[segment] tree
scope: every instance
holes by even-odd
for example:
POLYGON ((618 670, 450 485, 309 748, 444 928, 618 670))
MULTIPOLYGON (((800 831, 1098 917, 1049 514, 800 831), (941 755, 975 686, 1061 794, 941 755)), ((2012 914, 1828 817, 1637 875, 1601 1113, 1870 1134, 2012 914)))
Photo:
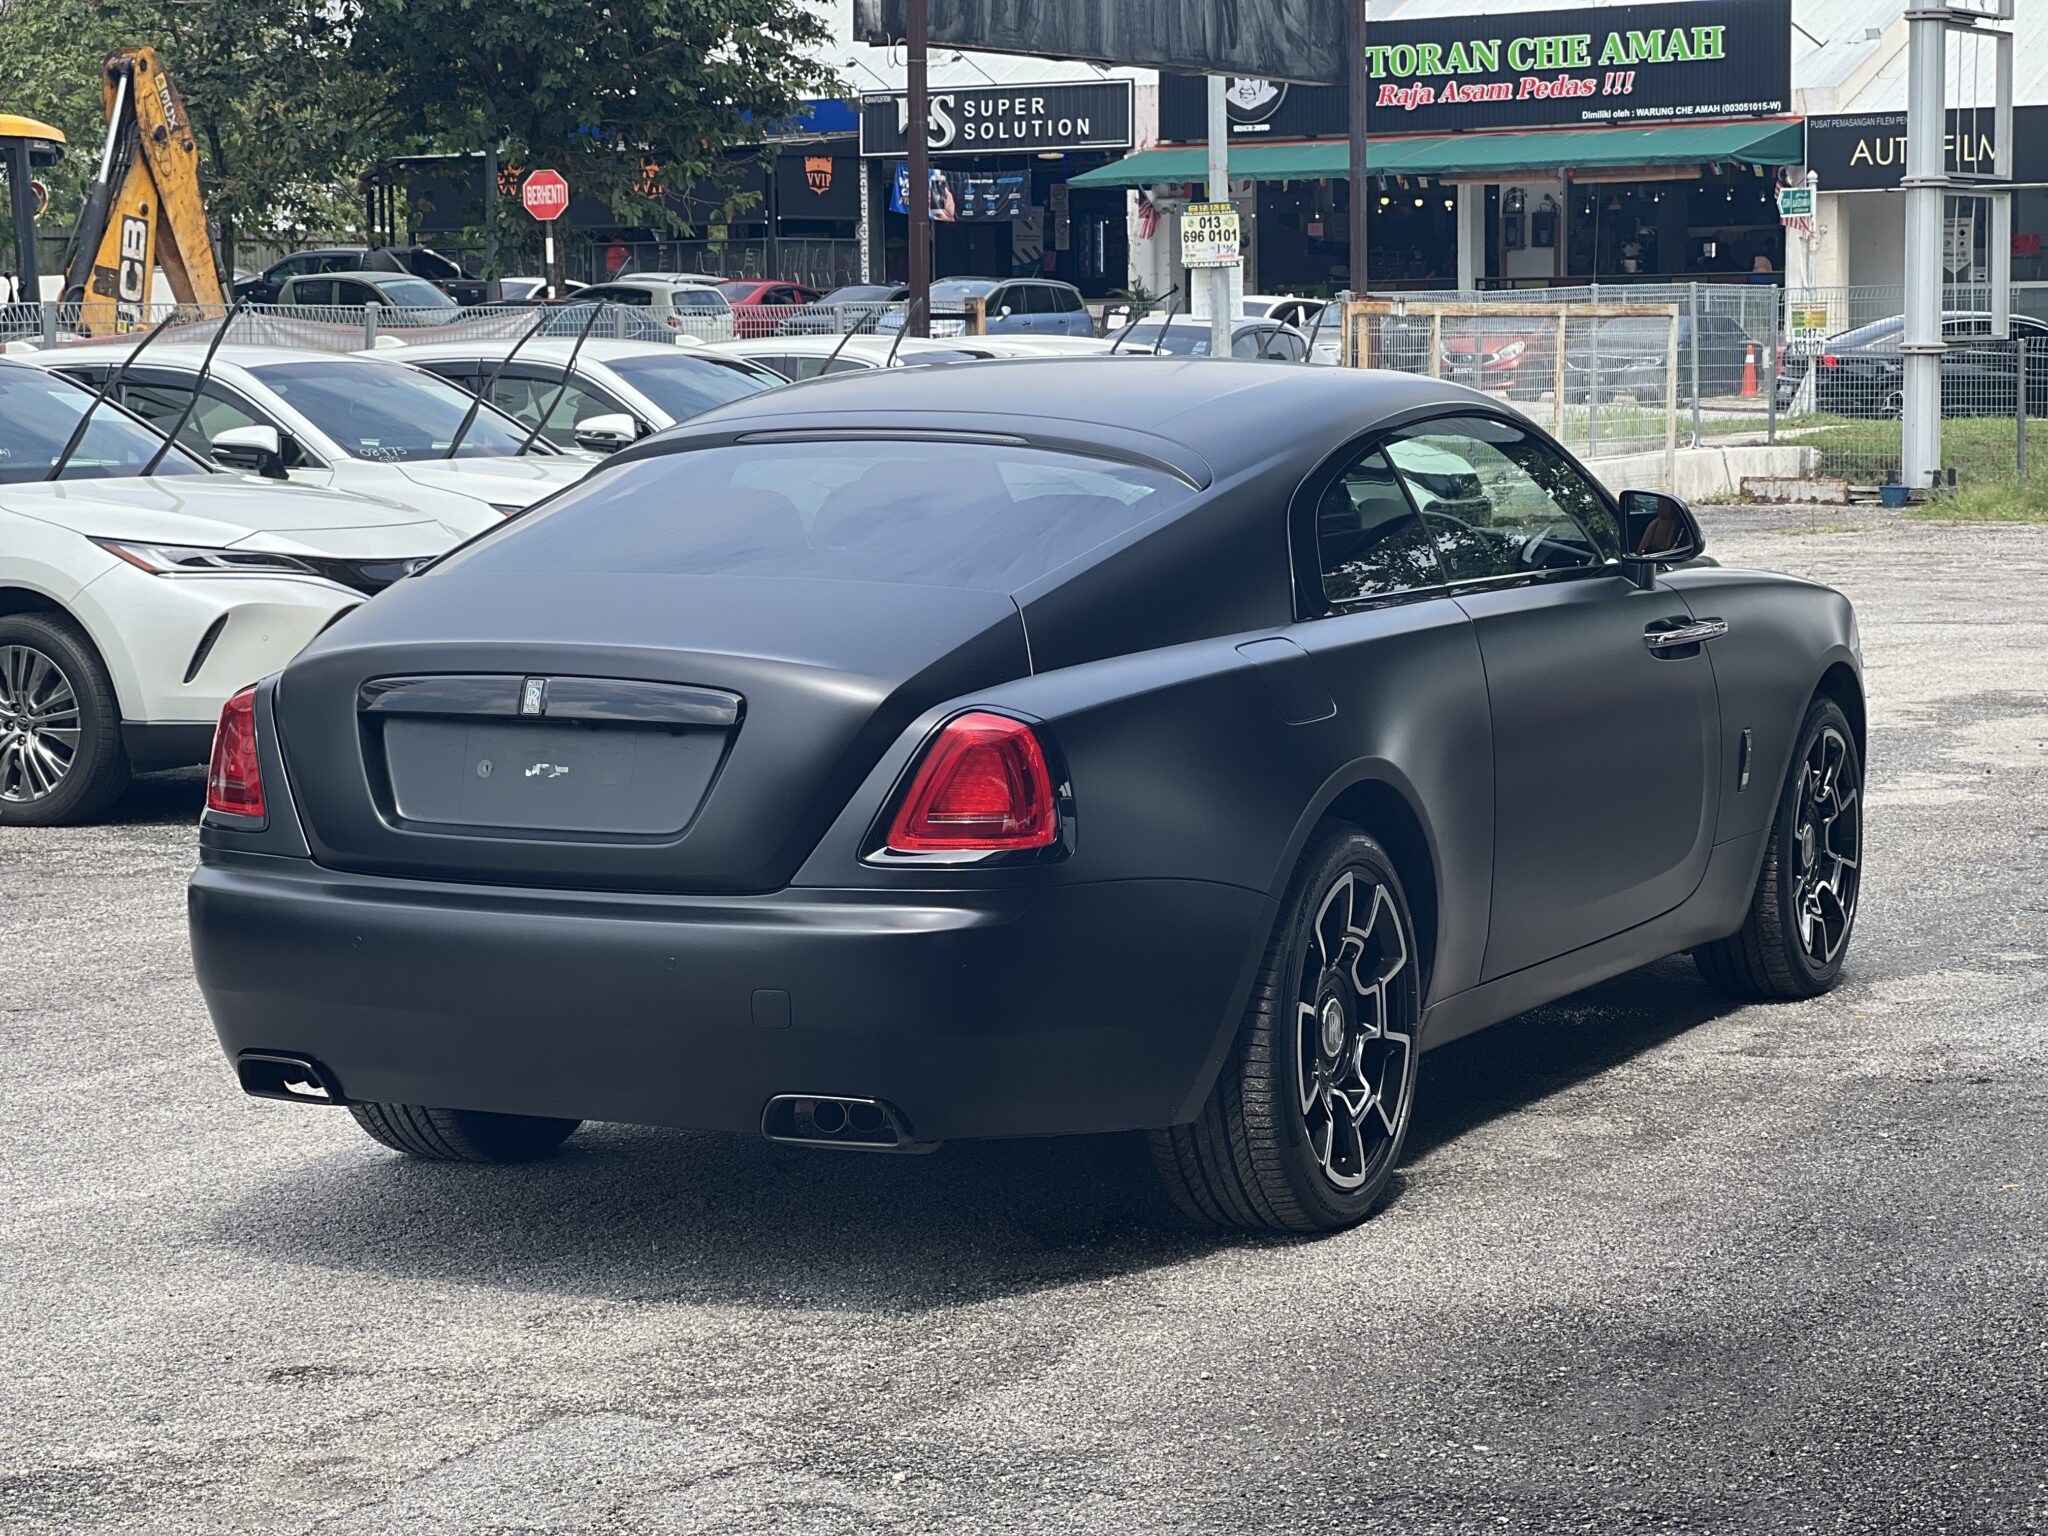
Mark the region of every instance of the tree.
POLYGON ((410 124, 445 151, 475 152, 496 146, 508 164, 561 169, 579 194, 604 200, 624 222, 683 231, 682 196, 725 181, 724 148, 762 141, 775 124, 795 118, 805 97, 827 92, 835 83, 815 55, 830 34, 811 6, 787 0, 349 0, 341 13, 355 69, 368 77, 403 80, 410 124))
POLYGON ((318 0, 237 0, 234 5, 178 0, 0 0, 0 104, 51 122, 69 136, 71 151, 52 179, 52 224, 75 216, 80 196, 95 172, 104 129, 100 65, 117 46, 154 45, 184 100, 203 148, 204 196, 227 256, 238 228, 275 236, 325 232, 360 218, 355 188, 367 141, 400 123, 400 114, 383 77, 355 75, 341 65, 345 41, 332 8, 318 0))

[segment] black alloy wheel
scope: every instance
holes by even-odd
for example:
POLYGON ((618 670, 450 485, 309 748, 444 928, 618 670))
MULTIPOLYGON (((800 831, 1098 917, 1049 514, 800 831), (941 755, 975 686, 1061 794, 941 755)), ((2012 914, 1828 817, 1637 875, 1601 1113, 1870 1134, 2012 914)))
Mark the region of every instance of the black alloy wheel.
POLYGON ((1863 853, 1862 766, 1852 728, 1839 705, 1822 697, 1810 707, 1772 824, 1757 886, 1744 927, 1729 938, 1694 951, 1706 980, 1734 996, 1757 999, 1799 999, 1829 990, 1839 979, 1857 914, 1863 853))
POLYGON ((1171 1195, 1185 1213, 1210 1225, 1312 1234, 1345 1228, 1369 1216, 1390 1183, 1412 1117, 1419 1050, 1421 967, 1413 923, 1398 875, 1380 844, 1352 827, 1332 827, 1311 844, 1283 905, 1240 1037, 1198 1121, 1152 1135, 1155 1160, 1171 1195))
POLYGON ((0 824, 55 826, 93 819, 111 805, 128 783, 130 771, 119 733, 119 707, 103 664, 83 631, 68 618, 57 614, 27 613, 0 618, 0 824))

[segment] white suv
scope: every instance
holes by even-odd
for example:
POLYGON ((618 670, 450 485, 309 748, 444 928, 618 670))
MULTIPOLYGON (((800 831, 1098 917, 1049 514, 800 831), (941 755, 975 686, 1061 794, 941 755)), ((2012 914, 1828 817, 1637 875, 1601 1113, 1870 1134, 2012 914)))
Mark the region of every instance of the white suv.
POLYGON ((281 668, 305 643, 353 608, 457 541, 454 528, 390 503, 219 472, 109 402, 93 408, 93 392, 44 371, 0 360, 0 824, 52 825, 91 819, 112 804, 133 771, 204 763, 222 706, 238 689, 281 668), (67 461, 64 452, 90 410, 90 422, 67 461))

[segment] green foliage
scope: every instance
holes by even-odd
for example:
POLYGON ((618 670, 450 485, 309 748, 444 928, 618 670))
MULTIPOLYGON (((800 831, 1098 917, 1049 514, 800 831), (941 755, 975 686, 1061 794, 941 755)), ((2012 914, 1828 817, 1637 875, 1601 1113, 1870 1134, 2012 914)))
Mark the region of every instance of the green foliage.
POLYGON ((362 206, 355 187, 363 147, 392 114, 383 84, 339 64, 346 40, 331 8, 314 0, 205 0, 0 0, 0 107, 50 121, 70 137, 70 154, 52 175, 53 207, 45 227, 69 222, 94 172, 105 133, 100 70, 105 56, 119 46, 156 46, 191 115, 204 153, 205 198, 210 217, 248 232, 287 237, 344 226, 362 206))
POLYGON ((687 191, 719 180, 723 148, 762 140, 775 123, 795 117, 805 97, 827 91, 834 82, 812 56, 829 35, 811 7, 785 0, 346 0, 351 63, 371 77, 404 80, 408 127, 450 152, 477 151, 496 138, 508 166, 561 169, 578 193, 606 201, 624 222, 680 229, 687 222, 674 201, 687 191))

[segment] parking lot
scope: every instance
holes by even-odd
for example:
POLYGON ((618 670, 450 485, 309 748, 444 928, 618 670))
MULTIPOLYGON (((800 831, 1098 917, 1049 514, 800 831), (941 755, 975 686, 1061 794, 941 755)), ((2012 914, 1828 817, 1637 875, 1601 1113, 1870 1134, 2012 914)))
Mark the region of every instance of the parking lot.
POLYGON ((1868 656, 1873 737, 1864 907, 1845 985, 1808 1005, 1731 1008, 1676 959, 1449 1047, 1426 1060, 1414 1133, 1388 1208, 1356 1232, 1308 1243, 1190 1235, 1155 1209, 1127 1142, 954 1146, 929 1159, 858 1158, 619 1126, 588 1130, 554 1161, 508 1169, 408 1164, 369 1143, 341 1113, 244 1100, 216 1050, 187 958, 182 900, 202 784, 194 772, 140 781, 110 827, 0 833, 0 1533, 326 1533, 1041 1532, 2018 1532, 2048 1529, 2048 1048, 2041 1023, 2048 984, 2048 528, 1940 528, 1876 510, 1705 510, 1717 556, 1825 579, 1857 599, 1868 656))

